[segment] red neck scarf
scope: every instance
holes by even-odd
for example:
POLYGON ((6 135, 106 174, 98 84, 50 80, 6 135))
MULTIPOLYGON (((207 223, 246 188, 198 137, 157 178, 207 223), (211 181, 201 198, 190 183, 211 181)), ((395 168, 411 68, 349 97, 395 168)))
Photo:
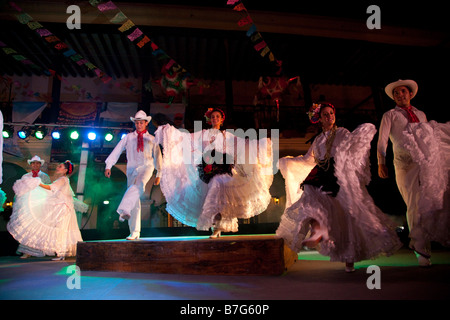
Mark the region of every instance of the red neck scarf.
POLYGON ((145 130, 141 132, 136 131, 137 135, 138 135, 137 144, 137 152, 144 152, 144 142, 143 135, 148 131, 146 130, 145 130))
POLYGON ((38 172, 39 174, 40 170, 36 171, 32 170, 32 177, 38 177, 38 172))
POLYGON ((398 107, 407 112, 407 117, 410 123, 413 123, 420 122, 420 121, 412 109, 412 107, 411 105, 407 107, 398 107))

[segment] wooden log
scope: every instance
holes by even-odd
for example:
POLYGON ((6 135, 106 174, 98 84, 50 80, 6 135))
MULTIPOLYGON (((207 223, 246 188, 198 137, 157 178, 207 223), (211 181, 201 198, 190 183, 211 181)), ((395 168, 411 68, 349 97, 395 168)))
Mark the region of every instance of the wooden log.
POLYGON ((77 266, 82 270, 157 273, 186 274, 221 275, 282 275, 297 259, 297 254, 285 246, 283 239, 273 236, 227 236, 215 239, 192 237, 180 238, 184 240, 173 238, 148 238, 135 241, 105 241, 79 242, 77 248, 77 266))

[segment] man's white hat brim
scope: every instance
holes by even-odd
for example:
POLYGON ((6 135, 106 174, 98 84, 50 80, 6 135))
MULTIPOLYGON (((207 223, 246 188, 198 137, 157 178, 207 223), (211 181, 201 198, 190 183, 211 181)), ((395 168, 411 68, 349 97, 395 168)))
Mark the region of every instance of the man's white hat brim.
POLYGON ((141 110, 136 113, 135 117, 130 117, 130 119, 133 123, 134 122, 137 120, 144 120, 148 122, 150 122, 152 117, 147 115, 144 111, 141 110))
POLYGON ((386 94, 392 99, 394 100, 393 94, 393 90, 398 87, 403 86, 405 86, 411 89, 411 100, 416 95, 418 90, 418 86, 416 82, 413 80, 403 80, 399 80, 391 83, 386 86, 385 89, 386 94))
POLYGON ((35 155, 35 156, 28 160, 27 161, 29 165, 33 162, 40 162, 42 166, 45 162, 45 160, 41 159, 39 156, 35 155))

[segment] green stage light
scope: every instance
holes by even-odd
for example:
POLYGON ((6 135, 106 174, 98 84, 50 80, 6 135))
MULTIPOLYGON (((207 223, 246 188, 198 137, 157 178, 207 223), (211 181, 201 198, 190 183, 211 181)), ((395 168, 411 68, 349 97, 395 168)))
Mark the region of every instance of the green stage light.
POLYGON ((5 125, 2 132, 3 138, 6 139, 11 138, 13 134, 14 130, 15 129, 11 126, 7 125, 5 125))
POLYGON ((107 132, 104 137, 105 141, 109 142, 113 140, 114 138, 114 136, 112 132, 107 132))
POLYGON ((45 127, 41 126, 39 126, 39 127, 35 129, 34 135, 36 139, 40 140, 44 139, 44 138, 47 134, 47 129, 45 127))
POLYGON ((76 140, 79 139, 79 135, 80 136, 78 131, 76 130, 72 130, 71 132, 70 130, 69 136, 72 140, 76 140))

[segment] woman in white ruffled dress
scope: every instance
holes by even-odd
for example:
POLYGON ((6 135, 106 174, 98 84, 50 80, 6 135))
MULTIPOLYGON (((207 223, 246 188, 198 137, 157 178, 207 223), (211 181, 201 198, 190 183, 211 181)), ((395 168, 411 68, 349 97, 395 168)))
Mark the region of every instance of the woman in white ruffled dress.
POLYGON ((163 166, 161 178, 161 189, 167 201, 166 210, 176 219, 182 223, 200 230, 214 229, 211 238, 219 238, 222 232, 238 232, 238 219, 247 219, 262 213, 267 207, 271 198, 269 191, 273 177, 271 146, 270 138, 263 138, 252 142, 258 145, 257 155, 252 164, 248 161, 242 161, 243 151, 251 149, 250 142, 238 137, 230 132, 220 129, 225 118, 224 111, 210 108, 205 115, 207 122, 213 128, 192 133, 179 130, 170 125, 160 126, 155 134, 156 139, 163 147, 163 166))
POLYGON ((298 252, 304 247, 317 247, 320 253, 330 257, 331 261, 346 262, 346 272, 354 272, 354 262, 376 257, 381 254, 390 255, 402 246, 395 231, 395 227, 388 217, 375 205, 365 186, 370 182, 370 168, 369 159, 370 143, 376 131, 375 126, 371 124, 363 124, 351 133, 347 129, 335 126, 335 107, 330 104, 314 104, 309 113, 311 123, 321 123, 323 132, 316 137, 311 147, 304 156, 282 158, 279 162, 279 168, 285 180, 287 199, 286 208, 277 231, 277 235, 284 238, 288 246, 298 252), (305 239, 309 232, 311 237, 305 239))
MULTIPOLYGON (((431 250, 431 241, 438 242, 443 246, 450 247, 450 122, 440 123, 432 120, 428 122, 409 123, 403 132, 404 136, 402 147, 410 153, 412 162, 419 166, 418 174, 418 183, 419 197, 416 203, 418 214, 414 221, 419 227, 414 230, 410 231, 410 237, 414 238, 416 232, 424 238, 425 246, 431 250)), ((410 246, 415 249, 413 245, 410 242, 410 246)), ((431 258, 431 251, 428 252, 431 258)))
POLYGON ((80 201, 76 201, 67 176, 73 172, 73 165, 69 160, 58 165, 56 169, 57 179, 51 184, 42 184, 40 178, 25 177, 17 181, 13 186, 16 196, 12 214, 7 226, 8 231, 20 244, 18 251, 24 253, 23 257, 34 256, 57 256, 54 260, 63 260, 67 256, 75 256, 77 243, 82 240, 76 217, 74 202, 78 211, 86 213, 88 206, 80 201))

